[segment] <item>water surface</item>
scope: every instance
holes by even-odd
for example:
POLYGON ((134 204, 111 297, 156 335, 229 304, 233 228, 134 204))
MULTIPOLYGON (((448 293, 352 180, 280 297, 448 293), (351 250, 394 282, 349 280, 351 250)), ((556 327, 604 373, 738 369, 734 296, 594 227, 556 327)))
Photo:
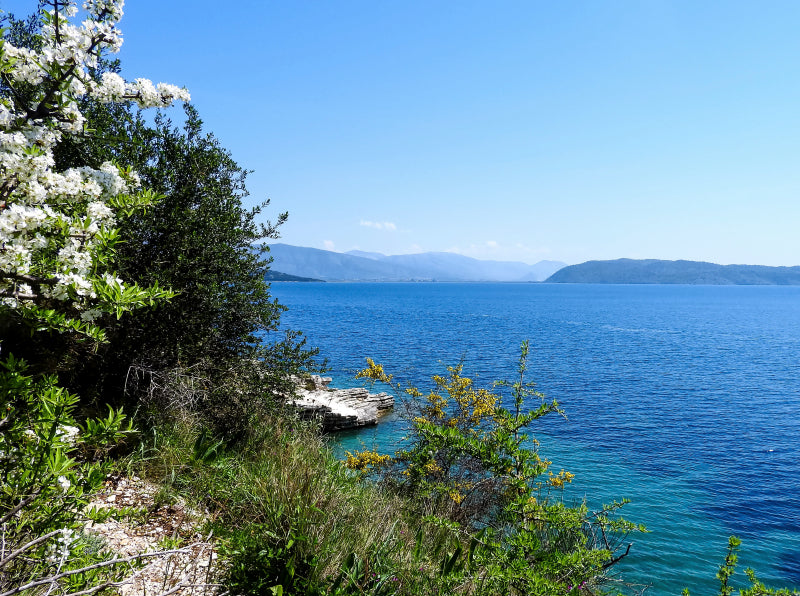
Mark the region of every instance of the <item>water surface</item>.
MULTIPOLYGON (((283 317, 284 326, 302 330, 327 359, 336 385, 349 386, 369 355, 402 381, 424 386, 447 365, 464 361, 466 372, 485 384, 514 375, 521 341, 530 339, 529 377, 546 396, 559 400, 569 419, 552 418, 537 427, 543 450, 556 469, 565 468, 577 474, 568 496, 587 499, 593 504, 627 497, 633 502, 624 509, 628 518, 647 525, 651 533, 629 537, 634 544, 630 556, 614 569, 624 580, 653 585, 647 595, 678 594, 686 586, 695 594, 713 593, 718 584, 714 577, 731 533, 742 537, 741 568, 753 565, 766 583, 800 586, 800 373, 796 364, 800 346, 800 287, 581 285, 531 284, 450 284, 274 283, 273 294, 290 309, 283 317)), ((365 443, 390 453, 402 432, 400 420, 389 420, 375 429, 337 437, 342 449, 365 443)))

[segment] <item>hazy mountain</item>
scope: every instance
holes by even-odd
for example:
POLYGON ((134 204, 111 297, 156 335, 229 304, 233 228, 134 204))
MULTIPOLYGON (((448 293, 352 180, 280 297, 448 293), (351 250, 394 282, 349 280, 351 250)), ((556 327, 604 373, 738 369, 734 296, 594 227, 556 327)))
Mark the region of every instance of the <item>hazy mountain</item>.
POLYGON ((800 267, 773 267, 753 265, 720 265, 712 263, 691 261, 643 260, 620 259, 608 261, 591 261, 562 268, 547 279, 547 283, 641 284, 683 284, 706 285, 800 285, 800 267))
POLYGON ((433 252, 408 255, 384 255, 377 253, 358 251, 339 253, 317 249, 280 244, 271 244, 270 253, 274 260, 271 269, 290 275, 333 281, 542 281, 566 264, 552 261, 543 261, 534 265, 516 262, 494 261, 483 261, 451 253, 439 253, 433 252))
POLYGON ((415 279, 414 273, 401 267, 391 266, 376 260, 324 250, 305 247, 298 247, 279 243, 270 245, 270 254, 273 259, 271 269, 287 274, 331 281, 336 280, 359 281, 390 281, 415 279))
POLYGON ((387 256, 381 253, 369 252, 357 250, 351 250, 344 254, 366 258, 373 260, 378 260, 382 259, 387 256))
POLYGON ((418 254, 388 256, 383 258, 382 262, 393 263, 411 268, 424 277, 441 280, 530 281, 542 281, 552 274, 566 264, 546 261, 531 265, 519 262, 493 261, 480 260, 452 253, 429 252, 418 254))

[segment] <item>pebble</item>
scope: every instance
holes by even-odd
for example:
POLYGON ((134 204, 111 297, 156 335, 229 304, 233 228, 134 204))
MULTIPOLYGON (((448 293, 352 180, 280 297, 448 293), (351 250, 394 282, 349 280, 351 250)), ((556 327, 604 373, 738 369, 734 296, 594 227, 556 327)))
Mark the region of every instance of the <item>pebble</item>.
POLYGON ((102 537, 107 547, 122 557, 161 550, 158 544, 166 538, 180 537, 185 543, 194 542, 183 552, 174 553, 144 559, 145 565, 130 576, 130 582, 119 587, 119 596, 150 596, 168 591, 179 584, 188 586, 169 593, 178 596, 214 596, 221 591, 216 587, 204 583, 217 572, 217 554, 213 552, 214 544, 203 540, 196 529, 203 522, 203 516, 180 503, 153 509, 153 496, 157 491, 155 486, 134 476, 107 481, 103 492, 88 507, 117 507, 124 505, 152 510, 144 523, 110 520, 99 524, 87 523, 86 531, 102 537))

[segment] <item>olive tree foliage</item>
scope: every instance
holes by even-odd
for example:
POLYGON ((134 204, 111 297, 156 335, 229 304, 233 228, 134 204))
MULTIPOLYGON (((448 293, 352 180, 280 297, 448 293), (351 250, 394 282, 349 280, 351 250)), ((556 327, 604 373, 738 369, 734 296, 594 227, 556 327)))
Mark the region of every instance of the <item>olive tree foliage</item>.
POLYGON ((247 172, 240 167, 212 134, 203 133, 201 121, 195 109, 187 105, 185 122, 180 129, 163 117, 156 118, 156 128, 135 136, 144 141, 138 148, 146 160, 141 166, 142 177, 148 185, 167 198, 146 214, 129 218, 123 233, 129 240, 120 252, 122 270, 142 283, 169 285, 179 293, 175 298, 155 311, 142 313, 124 322, 124 333, 129 339, 141 334, 140 360, 167 364, 192 363, 204 358, 218 360, 250 353, 260 340, 257 334, 277 329, 282 309, 271 297, 265 275, 269 265, 254 244, 277 236, 277 228, 288 216, 280 213, 276 225, 256 223, 256 218, 267 203, 252 209, 243 208, 242 201, 247 195, 245 184, 247 172))
POLYGON ((191 369, 208 380, 209 391, 200 393, 199 406, 222 425, 251 413, 253 406, 292 391, 291 377, 310 366, 312 354, 297 334, 280 332, 279 323, 284 308, 271 296, 265 277, 269 263, 260 247, 265 240, 277 237, 277 228, 288 216, 280 213, 275 223, 256 221, 268 201, 251 209, 243 207, 247 172, 238 165, 212 134, 204 132, 197 111, 186 105, 184 123, 179 127, 160 115, 151 128, 135 117, 130 123, 141 163, 136 164, 145 183, 166 198, 145 213, 128 218, 121 232, 127 241, 119 250, 121 272, 142 284, 167 286, 176 291, 176 297, 154 309, 139 311, 113 325, 109 331, 110 345, 103 352, 102 377, 109 384, 105 392, 125 393, 136 398, 137 388, 149 391, 151 375, 167 370, 191 369))

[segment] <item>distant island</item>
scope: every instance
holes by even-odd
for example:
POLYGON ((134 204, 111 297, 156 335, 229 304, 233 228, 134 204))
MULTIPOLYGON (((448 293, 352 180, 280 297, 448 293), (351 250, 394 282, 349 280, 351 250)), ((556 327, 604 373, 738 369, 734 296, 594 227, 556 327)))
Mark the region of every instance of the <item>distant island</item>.
POLYGON ((549 277, 546 283, 626 284, 679 284, 702 285, 800 285, 800 266, 788 267, 774 267, 754 265, 721 265, 707 262, 687 261, 617 259, 606 261, 589 261, 581 264, 564 267, 549 277))
MULTIPOLYGON (((306 247, 301 247, 278 243, 269 246, 270 255, 273 259, 272 273, 326 281, 368 281, 391 282, 407 281, 488 282, 542 282, 567 264, 554 261, 541 261, 534 265, 518 262, 480 260, 453 253, 433 252, 405 255, 388 255, 359 251, 341 253, 306 247)), ((273 281, 282 281, 276 277, 273 281)))

